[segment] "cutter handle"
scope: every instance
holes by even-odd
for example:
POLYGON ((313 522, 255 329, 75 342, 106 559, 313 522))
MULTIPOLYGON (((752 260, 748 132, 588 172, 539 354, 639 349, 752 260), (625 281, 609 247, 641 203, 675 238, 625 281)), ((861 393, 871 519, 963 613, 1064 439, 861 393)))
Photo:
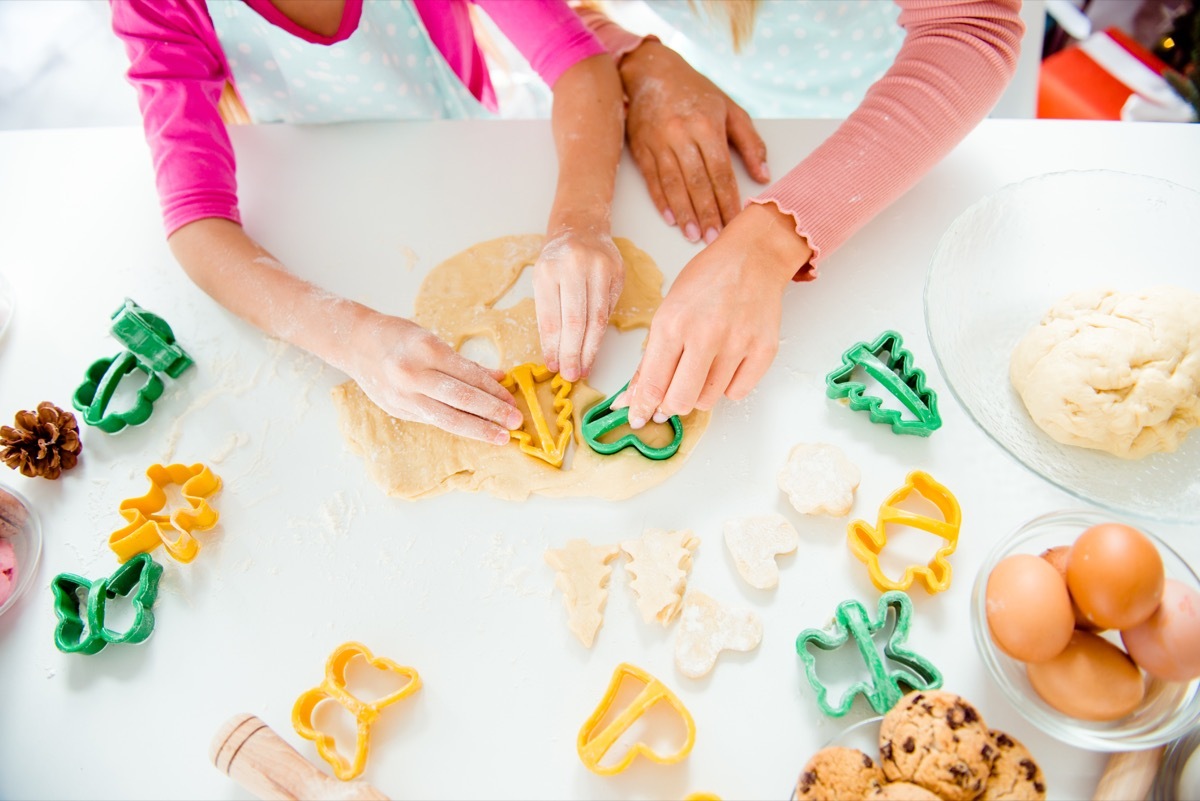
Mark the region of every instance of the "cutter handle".
POLYGON ((1165 746, 1139 751, 1114 753, 1110 756, 1093 796, 1093 801, 1145 801, 1149 792, 1163 757, 1165 746))
POLYGON ((371 786, 362 782, 341 782, 317 769, 255 715, 241 714, 229 719, 214 736, 210 748, 210 758, 216 767, 258 798, 270 801, 295 801, 299 799, 336 799, 348 801, 389 801, 387 797, 371 786))

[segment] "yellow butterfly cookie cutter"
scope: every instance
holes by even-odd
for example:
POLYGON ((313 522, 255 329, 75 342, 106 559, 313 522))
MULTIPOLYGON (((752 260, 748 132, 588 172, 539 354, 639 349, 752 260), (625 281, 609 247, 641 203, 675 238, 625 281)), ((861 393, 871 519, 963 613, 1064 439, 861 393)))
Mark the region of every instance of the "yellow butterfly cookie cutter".
POLYGON ((527 363, 512 368, 500 383, 515 396, 519 391, 528 409, 538 441, 535 445, 532 436, 522 428, 511 431, 511 439, 516 441, 523 452, 543 460, 557 468, 561 467, 573 430, 573 402, 568 397, 573 385, 543 365, 527 363), (548 381, 554 393, 552 408, 556 414, 555 421, 557 435, 551 432, 537 392, 537 386, 548 381))
POLYGON ((625 770, 639 754, 657 763, 666 765, 678 763, 689 755, 694 745, 696 729, 692 716, 676 695, 660 681, 640 668, 623 662, 616 669, 604 696, 599 705, 582 727, 577 738, 577 750, 582 762, 593 772, 602 775, 615 775, 625 770), (599 763, 623 733, 651 707, 661 700, 674 708, 683 721, 687 732, 684 744, 674 754, 662 755, 640 741, 633 745, 615 764, 603 766, 599 763), (601 729, 600 724, 606 717, 626 677, 632 678, 644 684, 643 690, 609 723, 601 729))
POLYGON ((315 743, 318 753, 332 768, 337 778, 346 781, 356 778, 363 772, 368 757, 371 726, 385 708, 415 693, 422 685, 416 669, 402 666, 387 658, 374 656, 366 646, 356 642, 347 642, 336 648, 327 660, 325 678, 321 684, 302 693, 295 702, 292 713, 293 726, 298 735, 315 743), (353 695, 346 687, 346 672, 351 660, 361 656, 371 667, 385 670, 406 680, 405 684, 397 690, 372 702, 364 702, 353 695), (337 750, 336 738, 319 730, 314 723, 314 714, 318 704, 330 699, 348 711, 356 720, 355 753, 349 760, 337 750))
POLYGON ((881 591, 908 591, 918 578, 930 594, 942 592, 950 586, 952 571, 948 558, 956 549, 961 526, 961 509, 955 496, 944 486, 922 471, 914 470, 907 475, 904 485, 887 497, 879 509, 876 528, 861 520, 855 520, 848 525, 848 544, 855 556, 866 565, 873 584, 881 591), (898 582, 885 576, 880 565, 879 557, 887 542, 887 525, 898 525, 925 531, 946 541, 926 565, 909 565, 898 582), (933 504, 942 515, 942 521, 896 507, 915 493, 933 504))
POLYGON ((200 547, 192 532, 210 529, 217 524, 219 515, 209 502, 222 487, 221 479, 204 464, 198 463, 190 466, 181 464, 153 464, 145 472, 150 481, 150 489, 145 495, 126 499, 119 504, 119 511, 128 524, 109 535, 109 546, 123 564, 139 553, 150 552, 162 544, 172 558, 184 563, 193 561, 200 547), (178 485, 186 505, 168 512, 166 489, 170 485, 178 485), (172 537, 168 532, 174 530, 179 536, 172 537))

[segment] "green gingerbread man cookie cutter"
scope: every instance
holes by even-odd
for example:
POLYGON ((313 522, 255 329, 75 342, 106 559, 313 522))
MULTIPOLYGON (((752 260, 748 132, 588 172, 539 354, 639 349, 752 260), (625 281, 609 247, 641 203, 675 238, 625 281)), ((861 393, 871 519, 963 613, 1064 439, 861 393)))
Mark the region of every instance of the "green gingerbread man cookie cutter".
POLYGON ((616 410, 611 409, 612 404, 629 386, 628 381, 618 392, 588 409, 582 418, 581 431, 585 441, 592 450, 603 455, 611 455, 631 446, 647 458, 658 461, 665 460, 675 455, 679 449, 683 439, 683 427, 679 416, 671 416, 668 421, 674 432, 673 440, 666 445, 659 447, 649 445, 635 433, 631 432, 610 443, 600 441, 600 437, 629 422, 629 407, 616 410))
POLYGON ((111 576, 93 581, 71 573, 60 573, 51 583, 55 611, 58 621, 54 634, 55 646, 64 653, 95 654, 109 644, 130 644, 144 642, 151 634, 154 624, 153 606, 156 600, 163 568, 146 553, 141 553, 119 566, 111 576), (119 596, 128 596, 134 611, 134 620, 124 632, 110 630, 105 621, 107 603, 119 596))
POLYGON ((923 657, 905 647, 912 616, 912 601, 906 593, 891 590, 879 598, 876 618, 873 622, 863 604, 853 599, 839 603, 831 629, 806 629, 797 638, 796 649, 804 664, 807 680, 816 693, 817 704, 823 713, 831 717, 842 717, 848 713, 857 695, 862 694, 877 714, 886 714, 904 695, 901 684, 911 690, 923 691, 941 688, 943 679, 940 671, 923 657), (852 637, 870 675, 870 680, 852 683, 835 705, 829 702, 829 690, 817 675, 815 657, 809 645, 828 652, 840 649, 852 637), (889 609, 895 609, 896 616, 894 629, 881 651, 873 636, 886 626, 889 609))
POLYGON ((914 366, 912 354, 903 347, 903 340, 899 333, 888 329, 870 342, 860 342, 843 352, 841 366, 826 375, 826 395, 833 399, 846 399, 853 411, 867 411, 871 422, 890 425, 894 433, 927 437, 943 423, 937 409, 937 395, 926 383, 925 373, 914 366), (901 403, 916 419, 904 419, 900 410, 883 408, 882 398, 867 394, 865 383, 851 380, 855 367, 860 367, 901 403))

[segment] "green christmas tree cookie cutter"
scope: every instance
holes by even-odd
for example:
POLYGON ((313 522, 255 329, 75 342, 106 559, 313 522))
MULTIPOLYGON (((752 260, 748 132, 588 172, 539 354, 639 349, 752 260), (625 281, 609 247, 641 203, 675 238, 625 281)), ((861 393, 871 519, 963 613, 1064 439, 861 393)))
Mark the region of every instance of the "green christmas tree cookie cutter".
POLYGON ((905 647, 912 616, 912 604, 908 594, 891 590, 879 598, 876 621, 871 620, 866 609, 859 601, 851 599, 839 604, 831 629, 806 629, 797 638, 796 649, 804 664, 807 680, 816 693, 817 704, 824 714, 831 717, 842 717, 848 713, 857 695, 862 694, 877 714, 886 714, 904 695, 901 684, 911 690, 923 691, 941 688, 943 679, 940 671, 926 659, 905 647), (826 651, 834 651, 844 646, 852 637, 870 675, 870 680, 855 682, 834 705, 829 702, 829 690, 817 676, 815 656, 809 646, 826 651), (896 613, 895 625, 881 652, 873 636, 886 626, 889 608, 894 608, 896 613))
POLYGON ((144 309, 131 299, 126 298, 121 306, 112 315, 111 334, 117 339, 145 365, 155 372, 162 372, 175 379, 194 363, 191 357, 177 344, 171 327, 160 317, 144 309))
POLYGON ((140 425, 148 420, 153 410, 153 404, 164 392, 164 383, 156 373, 129 351, 123 351, 115 356, 98 360, 88 367, 84 380, 75 391, 71 404, 81 412, 84 422, 107 433, 115 433, 130 425, 140 425), (124 411, 108 412, 107 408, 120 382, 135 370, 139 370, 147 375, 146 383, 138 390, 132 407, 124 411))
POLYGON ((857 411, 867 411, 871 422, 889 424, 895 433, 927 437, 943 423, 937 409, 937 394, 926 385, 926 377, 923 371, 913 366, 913 355, 904 348, 901 334, 887 329, 871 342, 858 342, 842 354, 842 365, 826 375, 826 393, 829 398, 847 400, 851 409, 857 411), (904 419, 900 410, 883 408, 882 398, 866 394, 865 383, 850 380, 855 367, 860 367, 899 401, 917 419, 904 419))
POLYGON ((610 443, 600 442, 600 437, 628 423, 629 415, 628 407, 612 411, 611 406, 615 399, 628 389, 628 381, 618 392, 587 410, 582 418, 581 431, 585 441, 592 450, 603 455, 611 455, 631 446, 647 458, 658 461, 665 460, 673 456, 679 450, 683 436, 683 427, 679 416, 671 416, 668 421, 674 432, 673 440, 669 444, 659 447, 651 446, 634 433, 627 434, 610 443))
POLYGON ((51 584, 56 615, 58 620, 54 636, 56 648, 65 653, 95 654, 109 644, 131 644, 145 641, 151 634, 154 624, 153 605, 157 599, 158 585, 164 569, 147 554, 141 553, 119 566, 111 576, 92 581, 74 574, 62 573, 55 577, 51 584), (134 620, 124 632, 116 632, 105 625, 107 603, 119 596, 128 596, 134 611, 134 620), (85 594, 86 600, 80 598, 81 591, 85 594))

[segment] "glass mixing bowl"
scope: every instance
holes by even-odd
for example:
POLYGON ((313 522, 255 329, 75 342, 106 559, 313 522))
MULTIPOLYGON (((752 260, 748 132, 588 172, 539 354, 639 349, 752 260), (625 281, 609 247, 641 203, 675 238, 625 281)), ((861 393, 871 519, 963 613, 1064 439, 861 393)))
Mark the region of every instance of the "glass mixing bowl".
POLYGON ((11 594, 0 606, 0 617, 15 606, 20 598, 32 584, 36 576, 42 548, 42 533, 39 520, 33 507, 21 494, 6 485, 0 484, 0 494, 8 495, 25 509, 25 520, 18 528, 17 533, 10 536, 0 536, 1 540, 11 546, 16 565, 16 575, 11 594))

